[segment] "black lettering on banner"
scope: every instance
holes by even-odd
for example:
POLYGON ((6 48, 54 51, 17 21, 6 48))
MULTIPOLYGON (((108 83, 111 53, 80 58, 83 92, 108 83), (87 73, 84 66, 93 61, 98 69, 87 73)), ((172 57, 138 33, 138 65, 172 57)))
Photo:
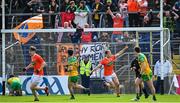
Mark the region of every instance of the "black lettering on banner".
POLYGON ((93 56, 92 60, 98 61, 102 59, 103 57, 103 52, 97 52, 99 53, 95 53, 93 56))
POLYGON ((94 46, 90 46, 90 52, 95 52, 95 46, 93 45, 94 46))
POLYGON ((80 58, 82 59, 86 57, 87 57, 91 60, 96 60, 94 61, 99 60, 101 60, 103 57, 103 52, 98 52, 96 53, 84 55, 81 55, 80 58))
POLYGON ((84 47, 83 47, 81 52, 84 53, 86 53, 88 49, 88 47, 86 46, 84 47))
POLYGON ((80 54, 80 58, 83 59, 83 58, 88 56, 88 57, 92 62, 93 67, 97 65, 99 62, 99 61, 103 59, 104 55, 104 49, 105 49, 107 45, 105 44, 97 44, 93 45, 88 45, 82 46, 81 53, 83 54, 80 54))
POLYGON ((103 59, 104 55, 103 57, 103 53, 102 51, 99 55, 99 60, 103 59))
POLYGON ((88 54, 88 56, 92 61, 93 59, 93 55, 95 54, 88 54))
POLYGON ((94 62, 92 62, 93 67, 95 67, 96 63, 94 62))
POLYGON ((101 53, 95 53, 94 56, 93 56, 95 61, 99 60, 99 54, 101 53))
POLYGON ((95 50, 96 52, 99 51, 103 50, 103 45, 102 44, 98 44, 95 46, 95 50))

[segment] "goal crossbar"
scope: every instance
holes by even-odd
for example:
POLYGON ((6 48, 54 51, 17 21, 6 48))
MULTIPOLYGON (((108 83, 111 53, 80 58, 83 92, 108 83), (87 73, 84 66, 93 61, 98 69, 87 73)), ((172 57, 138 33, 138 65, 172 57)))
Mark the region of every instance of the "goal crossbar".
MULTIPOLYGON (((119 31, 139 31, 143 32, 143 31, 145 32, 150 31, 154 32, 155 31, 161 31, 165 28, 157 27, 138 27, 140 28, 136 27, 132 27, 130 28, 84 28, 84 31, 87 32, 104 32, 119 31)), ((28 33, 35 32, 35 33, 42 32, 40 33, 45 32, 50 32, 48 33, 53 32, 76 32, 77 29, 64 29, 60 28, 62 29, 2 29, 1 32, 4 33, 11 33, 16 32, 21 33, 25 32, 28 33)))

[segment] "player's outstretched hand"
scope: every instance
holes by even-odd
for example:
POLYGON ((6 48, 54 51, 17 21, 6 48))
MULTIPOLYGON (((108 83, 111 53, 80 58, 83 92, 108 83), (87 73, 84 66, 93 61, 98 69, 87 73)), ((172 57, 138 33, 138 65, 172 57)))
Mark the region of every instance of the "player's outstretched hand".
POLYGON ((129 68, 132 70, 130 71, 135 71, 136 68, 134 67, 129 68))
POLYGON ((91 70, 90 77, 93 73, 91 70))
POLYGON ((128 46, 126 44, 125 49, 128 49, 128 46))

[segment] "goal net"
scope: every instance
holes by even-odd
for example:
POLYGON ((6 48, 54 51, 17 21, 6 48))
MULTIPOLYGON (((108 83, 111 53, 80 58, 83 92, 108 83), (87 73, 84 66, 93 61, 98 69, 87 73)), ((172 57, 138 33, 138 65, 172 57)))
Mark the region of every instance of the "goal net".
MULTIPOLYGON (((130 65, 133 59, 135 58, 133 50, 135 46, 141 47, 142 51, 146 56, 153 71, 155 63, 160 59, 160 55, 163 55, 164 58, 168 60, 171 59, 171 50, 170 43, 169 38, 170 40, 170 34, 168 29, 162 29, 157 27, 145 28, 94 28, 88 27, 90 28, 78 29, 71 28, 47 29, 28 30, 22 29, 17 30, 15 29, 5 30, 2 32, 6 32, 6 47, 5 51, 6 51, 5 57, 6 63, 5 62, 6 67, 5 74, 7 78, 10 74, 14 74, 18 76, 23 75, 29 75, 33 73, 32 69, 25 73, 21 70, 28 65, 31 61, 29 54, 29 47, 32 45, 37 48, 37 53, 41 55, 45 60, 47 64, 45 71, 45 75, 53 75, 66 76, 67 74, 66 70, 67 66, 67 57, 68 59, 67 50, 72 48, 74 51, 74 55, 78 57, 79 62, 85 58, 89 58, 92 63, 92 68, 98 65, 100 61, 104 56, 105 50, 111 50, 112 54, 115 54, 127 45, 129 47, 127 51, 118 58, 115 63, 115 71, 117 74, 121 84, 127 86, 122 89, 124 93, 130 93, 134 92, 134 87, 132 86, 134 82, 135 74, 134 72, 130 70, 130 65), (161 43, 162 39, 163 41, 163 52, 161 52, 161 43), (163 31, 163 39, 159 36, 161 31, 163 31)), ((92 75, 91 78, 103 78, 103 66, 100 70, 92 75)), ((169 83, 166 84, 170 85, 169 83)))

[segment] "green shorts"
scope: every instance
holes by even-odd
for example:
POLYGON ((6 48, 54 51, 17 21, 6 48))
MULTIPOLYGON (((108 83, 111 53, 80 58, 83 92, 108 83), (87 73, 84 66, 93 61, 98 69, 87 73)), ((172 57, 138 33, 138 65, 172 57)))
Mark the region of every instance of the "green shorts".
POLYGON ((70 76, 69 79, 70 82, 77 83, 79 78, 79 76, 70 76))
POLYGON ((13 82, 11 85, 11 89, 14 90, 21 90, 21 84, 18 82, 13 82))
POLYGON ((152 75, 153 77, 152 72, 152 71, 148 74, 142 74, 142 76, 141 76, 143 81, 153 80, 152 79, 152 75))

